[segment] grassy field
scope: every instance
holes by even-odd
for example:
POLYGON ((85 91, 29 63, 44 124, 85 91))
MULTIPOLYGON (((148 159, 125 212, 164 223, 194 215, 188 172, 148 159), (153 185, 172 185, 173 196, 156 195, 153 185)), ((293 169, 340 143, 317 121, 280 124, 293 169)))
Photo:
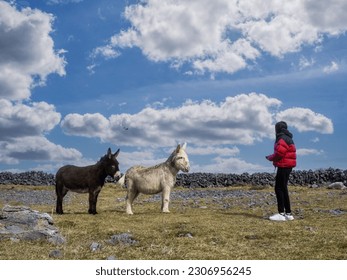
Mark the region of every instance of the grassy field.
MULTIPOLYGON (((87 215, 87 194, 73 194, 70 203, 64 203, 65 214, 61 216, 54 214, 54 205, 29 205, 34 209, 52 214, 55 224, 67 241, 62 245, 55 245, 45 242, 34 242, 1 240, 0 259, 50 259, 49 254, 52 250, 58 250, 62 253, 60 259, 106 259, 111 256, 120 259, 130 260, 137 259, 174 259, 183 260, 192 259, 199 260, 204 259, 281 260, 291 259, 296 260, 312 260, 347 259, 347 190, 329 190, 325 188, 290 187, 290 192, 295 220, 286 222, 272 222, 266 218, 277 210, 272 188, 254 190, 250 187, 237 187, 218 189, 224 194, 237 191, 250 191, 251 195, 236 197, 222 196, 218 198, 182 199, 171 200, 170 214, 160 213, 160 201, 148 201, 150 196, 140 195, 134 204, 134 216, 125 215, 124 190, 116 188, 112 185, 106 185, 100 193, 97 208, 99 215, 87 215), (133 245, 112 245, 108 241, 113 234, 130 233, 137 242, 133 245), (101 243, 101 249, 93 251, 89 248, 93 242, 101 243)), ((173 192, 198 192, 202 189, 190 190, 176 187, 173 192)), ((37 187, 36 189, 53 190, 53 187, 37 187)), ((4 206, 0 199, 0 207, 4 206)))

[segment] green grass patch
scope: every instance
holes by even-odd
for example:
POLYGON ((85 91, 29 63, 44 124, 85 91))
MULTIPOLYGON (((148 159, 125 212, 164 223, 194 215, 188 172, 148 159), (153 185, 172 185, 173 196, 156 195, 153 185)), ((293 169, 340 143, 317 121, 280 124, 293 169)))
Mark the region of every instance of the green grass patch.
MULTIPOLYGON (((64 215, 56 215, 54 211, 55 205, 30 205, 32 209, 52 214, 54 222, 67 241, 62 245, 55 245, 45 242, 36 242, 1 240, 0 259, 50 259, 49 254, 52 250, 59 250, 62 254, 60 259, 106 259, 111 256, 124 260, 145 259, 157 260, 161 259, 188 260, 210 259, 275 260, 309 260, 347 259, 347 190, 330 190, 323 188, 313 189, 306 187, 290 187, 290 193, 295 220, 286 222, 272 222, 266 218, 276 211, 276 202, 272 188, 254 190, 250 187, 235 187, 216 189, 223 193, 218 199, 212 197, 188 199, 172 199, 170 207, 171 214, 164 214, 160 212, 161 201, 148 201, 150 196, 140 195, 133 204, 134 216, 125 215, 125 190, 116 188, 112 185, 106 185, 100 193, 97 208, 99 215, 88 215, 88 196, 84 194, 72 194, 69 204, 64 202, 64 215), (108 242, 113 234, 130 233, 137 242, 132 245, 112 244, 108 242), (251 192, 248 196, 232 197, 226 195, 239 190, 251 192), (101 243, 101 249, 93 251, 89 248, 93 242, 101 243)), ((190 190, 182 188, 175 188, 172 192, 198 192, 203 190, 199 189, 190 190)), ((34 189, 55 190, 51 187, 40 187, 34 189)), ((0 200, 0 208, 5 205, 0 200)), ((22 189, 30 187, 17 187, 22 189)))

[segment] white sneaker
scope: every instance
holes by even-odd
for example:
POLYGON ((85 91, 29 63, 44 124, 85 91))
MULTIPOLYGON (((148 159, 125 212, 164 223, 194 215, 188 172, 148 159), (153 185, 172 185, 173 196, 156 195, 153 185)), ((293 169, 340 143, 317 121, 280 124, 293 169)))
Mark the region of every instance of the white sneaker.
POLYGON ((289 213, 290 214, 285 214, 285 218, 287 221, 291 221, 295 219, 294 218, 293 215, 289 213))
POLYGON ((279 214, 275 214, 269 217, 270 220, 275 221, 286 221, 286 219, 285 214, 283 214, 277 213, 279 214))

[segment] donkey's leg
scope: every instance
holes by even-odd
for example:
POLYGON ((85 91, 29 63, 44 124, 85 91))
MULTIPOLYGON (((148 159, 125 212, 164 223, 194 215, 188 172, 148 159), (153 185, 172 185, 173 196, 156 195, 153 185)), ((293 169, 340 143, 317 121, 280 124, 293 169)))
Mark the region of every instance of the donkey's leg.
POLYGON ((128 187, 128 190, 126 198, 126 213, 130 215, 132 215, 133 214, 132 209, 132 204, 135 198, 139 195, 139 191, 133 187, 133 183, 129 180, 127 187, 128 187))
POLYGON ((63 215, 63 199, 66 194, 67 194, 68 190, 61 183, 57 183, 56 186, 56 193, 57 197, 56 206, 56 213, 61 215, 62 213, 63 215))
POLYGON ((132 204, 135 199, 139 194, 140 193, 136 190, 131 190, 133 191, 128 191, 128 193, 126 199, 126 213, 130 215, 133 215, 132 208, 132 204))
POLYGON ((171 188, 169 187, 165 187, 163 188, 162 197, 162 205, 161 209, 163 213, 167 213, 171 212, 169 210, 169 206, 170 196, 171 188))
POLYGON ((89 193, 89 206, 88 213, 93 215, 97 214, 96 207, 98 195, 99 195, 101 188, 96 188, 98 189, 92 190, 90 188, 89 193))

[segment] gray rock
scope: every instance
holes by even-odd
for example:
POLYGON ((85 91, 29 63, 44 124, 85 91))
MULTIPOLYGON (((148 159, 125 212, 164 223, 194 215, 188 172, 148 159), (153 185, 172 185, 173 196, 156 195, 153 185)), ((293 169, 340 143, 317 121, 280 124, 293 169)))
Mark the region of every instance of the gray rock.
POLYGON ((119 245, 124 245, 128 246, 129 245, 133 245, 137 243, 138 241, 133 238, 132 234, 128 233, 122 233, 120 234, 112 235, 110 240, 106 241, 110 244, 114 245, 121 244, 119 245))
POLYGON ((342 215, 346 213, 347 212, 341 209, 333 209, 328 212, 331 213, 333 215, 342 215))
POLYGON ((328 186, 328 189, 338 189, 342 190, 347 188, 342 182, 335 182, 331 184, 328 186))
POLYGON ((182 233, 178 233, 177 236, 180 237, 189 238, 193 238, 193 235, 189 232, 180 232, 182 233))
POLYGON ((52 217, 48 214, 33 210, 26 206, 15 206, 5 205, 0 213, 0 240, 6 238, 12 239, 27 240, 33 241, 34 240, 46 240, 54 244, 61 244, 65 243, 65 238, 61 236, 57 228, 53 226, 53 221, 52 217))
POLYGON ((93 242, 90 247, 90 250, 93 252, 100 250, 101 250, 102 247, 101 244, 97 243, 98 242, 93 242))
POLYGON ((63 257, 63 253, 59 250, 53 250, 49 253, 49 257, 51 258, 58 259, 56 258, 61 258, 63 257))

